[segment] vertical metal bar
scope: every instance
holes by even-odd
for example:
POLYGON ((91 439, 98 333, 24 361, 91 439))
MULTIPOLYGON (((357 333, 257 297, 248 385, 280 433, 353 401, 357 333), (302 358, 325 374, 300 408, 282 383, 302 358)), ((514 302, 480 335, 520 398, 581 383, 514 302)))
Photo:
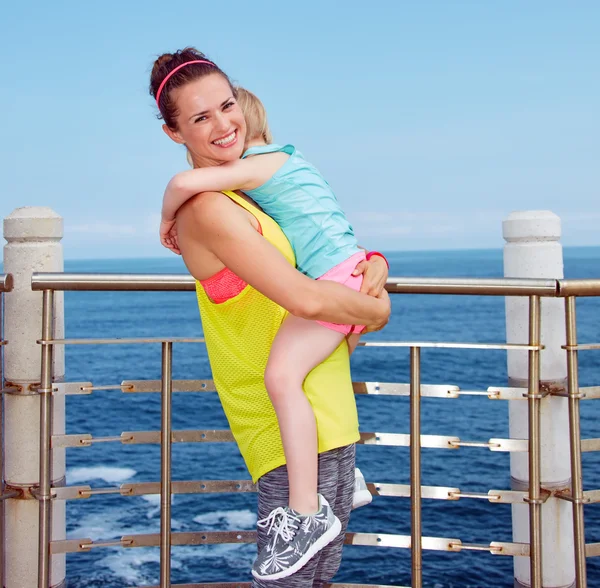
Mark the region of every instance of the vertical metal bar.
MULTIPOLYGON (((53 345, 44 344, 41 350, 41 386, 39 391, 40 397, 40 458, 39 521, 38 588, 48 588, 50 584, 50 552, 51 530, 51 448, 52 390, 52 365, 53 345)), ((54 294, 53 290, 43 290, 42 328, 42 339, 48 341, 53 338, 53 316, 54 294)))
POLYGON ((171 416, 172 374, 172 342, 162 342, 162 375, 161 398, 162 403, 161 418, 161 510, 160 533, 160 588, 171 588, 170 576, 171 566, 171 457, 172 439, 171 416))
MULTIPOLYGON (((5 564, 5 515, 4 500, 0 499, 0 586, 4 588, 5 564)), ((4 482, 4 395, 0 392, 0 496, 4 494, 5 489, 4 482)), ((0 389, 4 389, 4 346, 0 344, 0 389)), ((0 292, 0 341, 4 340, 3 306, 4 300, 3 293, 0 292)))
POLYGON ((422 588, 422 529, 421 506, 421 418, 420 409, 421 395, 420 390, 421 386, 420 381, 421 372, 420 365, 420 347, 410 347, 410 457, 411 479, 410 485, 411 493, 411 530, 412 588, 422 588))
POLYGON ((570 347, 577 345, 576 314, 576 297, 566 297, 565 302, 567 356, 569 419, 570 451, 571 463, 571 493, 574 500, 573 507, 574 542, 575 552, 576 588, 587 588, 586 565, 584 521, 583 488, 582 473, 579 387, 578 378, 578 351, 570 347))
MULTIPOLYGON (((529 511, 531 588, 542 588, 542 548, 541 544, 542 534, 541 507, 541 454, 540 431, 540 351, 537 349, 529 351, 528 402, 529 432, 529 511)), ((529 345, 540 345, 541 334, 541 308, 540 297, 535 295, 529 297, 529 345)))

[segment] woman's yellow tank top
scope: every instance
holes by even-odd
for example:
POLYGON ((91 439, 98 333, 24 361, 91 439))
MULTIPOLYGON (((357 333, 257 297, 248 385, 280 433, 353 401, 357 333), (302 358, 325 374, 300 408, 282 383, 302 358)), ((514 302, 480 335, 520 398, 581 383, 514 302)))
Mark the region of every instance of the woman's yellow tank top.
MULTIPOLYGON (((199 282, 195 283, 209 359, 216 387, 231 429, 254 482, 270 470, 285 464, 285 460, 276 415, 264 386, 264 373, 273 340, 286 314, 285 310, 249 285, 235 297, 222 303, 215 304, 208 298, 199 282)), ((313 408, 317 424, 319 453, 356 442, 359 438, 357 413, 351 379, 347 344, 344 340, 333 354, 309 374, 304 383, 304 390, 313 408)), ((256 217, 261 224, 263 236, 283 254, 291 265, 295 265, 293 249, 278 225, 268 216, 231 191, 223 193, 256 217)))

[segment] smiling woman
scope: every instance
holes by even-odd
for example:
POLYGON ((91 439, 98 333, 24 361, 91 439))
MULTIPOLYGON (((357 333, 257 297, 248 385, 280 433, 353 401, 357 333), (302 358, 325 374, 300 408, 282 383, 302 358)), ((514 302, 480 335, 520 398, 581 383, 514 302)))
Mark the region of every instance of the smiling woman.
MULTIPOLYGON (((283 449, 281 426, 265 385, 265 372, 273 344, 288 312, 314 327, 314 320, 353 325, 367 325, 372 331, 386 324, 391 306, 383 285, 387 276, 387 265, 379 258, 361 265, 367 290, 372 287, 380 296, 368 296, 334 281, 312 279, 295 269, 294 251, 279 225, 242 192, 205 192, 191 199, 177 211, 178 242, 187 268, 197 280, 197 292, 208 353, 218 393, 232 431, 254 481, 258 481, 259 506, 258 545, 261 554, 267 545, 278 548, 274 572, 255 566, 253 587, 315 588, 330 582, 340 563, 344 529, 348 521, 354 490, 354 444, 359 438, 356 408, 350 375, 348 347, 341 333, 333 333, 338 339, 301 384, 299 398, 294 401, 296 422, 313 420, 314 432, 301 431, 297 438, 306 438, 306 445, 315 444, 313 456, 318 453, 318 512, 299 513, 287 507, 290 486, 285 465, 292 463, 283 449), (236 292, 218 300, 210 296, 216 289, 231 292, 233 285, 236 292), (285 560, 304 549, 305 556, 290 567, 285 560)), ((187 147, 195 168, 223 168, 238 162, 247 144, 247 124, 228 76, 201 53, 190 48, 158 58, 152 71, 151 88, 164 122, 163 129, 172 140, 187 147)), ((304 477, 311 480, 314 472, 304 469, 304 477)), ((286 154, 271 154, 284 161, 286 154)), ((270 161, 270 154, 256 157, 270 161)))
POLYGON ((151 83, 151 93, 155 96, 160 115, 165 122, 163 129, 171 139, 180 144, 185 144, 192 158, 195 167, 205 167, 239 159, 242 153, 246 129, 246 123, 242 112, 235 100, 236 92, 227 75, 215 64, 204 58, 203 54, 192 49, 187 49, 172 55, 166 53, 156 61, 152 72, 151 83), (212 124, 197 124, 204 123, 210 119, 212 124), (180 116, 182 110, 186 116, 180 116))

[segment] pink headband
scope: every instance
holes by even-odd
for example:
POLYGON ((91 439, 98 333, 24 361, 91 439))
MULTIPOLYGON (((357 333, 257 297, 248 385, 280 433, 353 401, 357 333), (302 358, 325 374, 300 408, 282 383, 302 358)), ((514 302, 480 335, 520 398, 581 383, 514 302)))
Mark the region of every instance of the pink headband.
POLYGON ((158 107, 160 108, 159 100, 162 92, 165 86, 168 81, 177 71, 186 66, 192 64, 199 64, 204 63, 216 67, 214 63, 204 60, 192 60, 184 63, 173 69, 164 79, 160 85, 157 92, 156 97, 156 102, 158 107))

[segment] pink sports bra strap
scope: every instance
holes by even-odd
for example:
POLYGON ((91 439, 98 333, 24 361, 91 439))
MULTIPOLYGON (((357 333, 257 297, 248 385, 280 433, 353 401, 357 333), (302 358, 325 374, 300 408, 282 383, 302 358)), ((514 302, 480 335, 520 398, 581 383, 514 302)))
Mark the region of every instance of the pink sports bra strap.
MULTIPOLYGON (((221 304, 237 296, 245 289, 248 284, 228 268, 226 267, 205 280, 199 280, 206 294, 214 304, 221 304)), ((258 232, 262 235, 262 227, 257 218, 258 224, 258 232)))

